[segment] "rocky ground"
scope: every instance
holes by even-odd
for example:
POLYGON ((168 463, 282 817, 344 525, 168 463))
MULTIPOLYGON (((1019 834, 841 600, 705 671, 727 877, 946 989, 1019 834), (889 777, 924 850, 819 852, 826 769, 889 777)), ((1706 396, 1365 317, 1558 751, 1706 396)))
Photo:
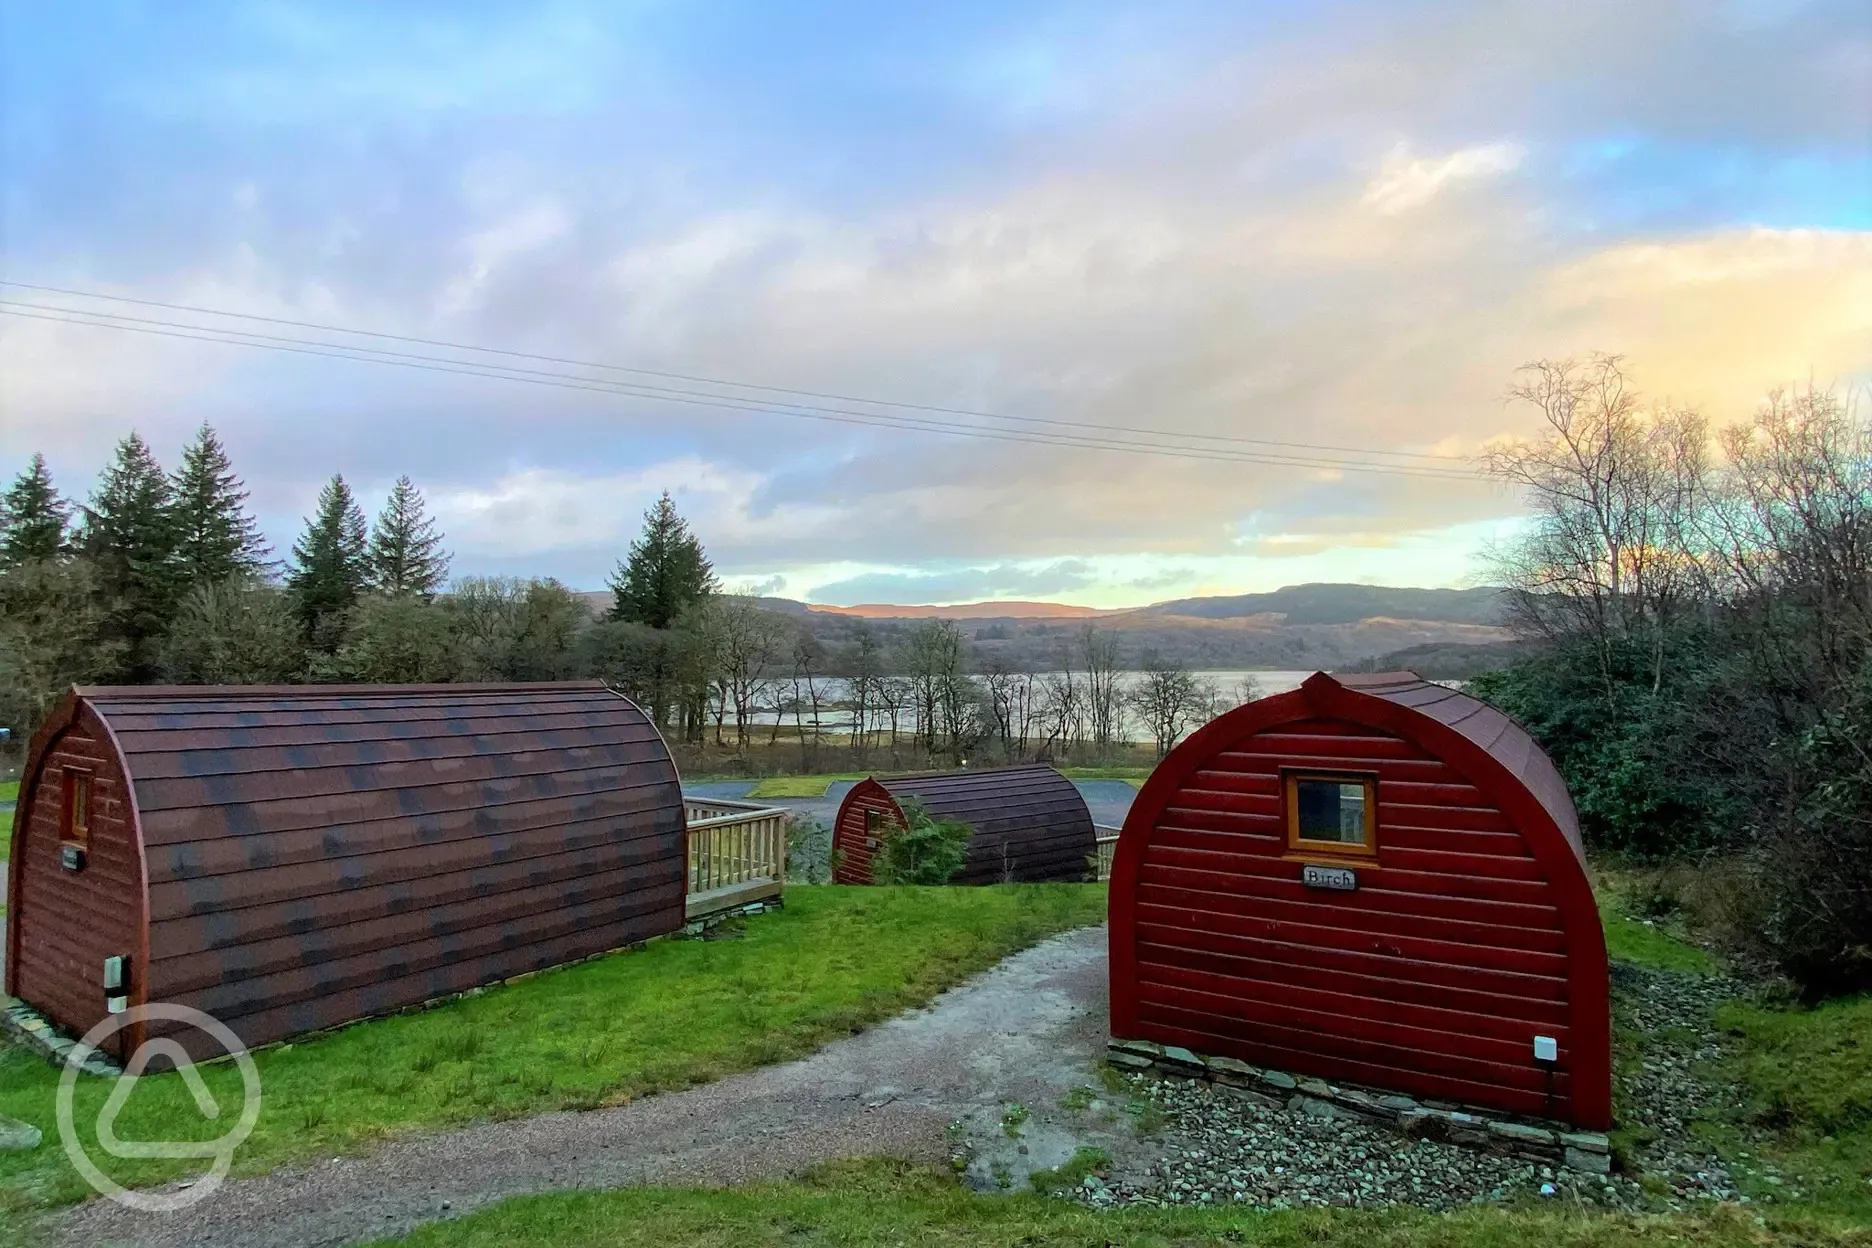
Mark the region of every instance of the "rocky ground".
MULTIPOLYGON (((1111 1165, 1106 1175, 1086 1175, 1071 1192, 1076 1199, 1097 1207, 1131 1204, 1245 1204, 1270 1207, 1411 1205, 1433 1210, 1524 1197, 1630 1210, 1684 1207, 1695 1200, 1747 1200, 1729 1169, 1697 1135, 1692 1122, 1707 1108, 1722 1109, 1731 1093, 1710 1083, 1707 1064, 1722 1051, 1713 1016, 1717 1003, 1741 994, 1741 986, 1723 978, 1620 968, 1614 988, 1621 1029, 1620 1116, 1644 1127, 1627 1139, 1617 1172, 1604 1176, 1582 1174, 1444 1142, 1412 1138, 1349 1116, 1323 1116, 1319 1104, 1303 1109, 1230 1088, 1150 1073, 1122 1076, 1087 1112, 1126 1113, 1161 1140, 1161 1155, 1142 1168, 1111 1165)), ((1779 1178, 1764 1166, 1760 1172, 1772 1186, 1779 1178)))

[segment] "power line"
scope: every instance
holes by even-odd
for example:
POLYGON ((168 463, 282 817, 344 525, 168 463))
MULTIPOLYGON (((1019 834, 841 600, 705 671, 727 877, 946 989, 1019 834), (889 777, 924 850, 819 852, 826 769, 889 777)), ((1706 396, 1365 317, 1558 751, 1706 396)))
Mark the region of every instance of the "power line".
POLYGON ((869 413, 788 403, 761 403, 743 396, 706 394, 635 383, 584 378, 512 366, 443 359, 416 354, 213 327, 130 317, 119 314, 0 301, 0 315, 73 325, 360 362, 726 410, 791 416, 855 425, 1079 449, 1108 450, 1203 461, 1360 472, 1427 479, 1474 482, 1477 478, 1412 466, 1313 458, 1212 448, 1166 446, 1040 430, 1006 430, 885 413, 869 413))
POLYGON ((47 309, 14 303, 0 307, 0 315, 82 326, 399 367, 728 410, 781 415, 916 432, 931 432, 1069 448, 1109 450, 1206 461, 1365 472, 1445 480, 1473 481, 1477 478, 1397 466, 1198 448, 1164 446, 1036 431, 1000 430, 877 413, 846 413, 833 409, 797 408, 785 411, 736 396, 702 396, 656 388, 648 391, 637 384, 570 377, 504 366, 455 361, 274 336, 258 342, 251 332, 146 320, 71 309, 47 309), (117 323, 135 319, 146 323, 117 323))
MULTIPOLYGON (((1100 436, 1119 433, 1219 443, 1263 446, 1284 450, 1307 450, 1423 461, 1410 467, 1457 466, 1467 462, 1456 456, 1214 434, 1157 430, 1137 427, 1004 414, 970 409, 850 396, 842 394, 776 386, 533 353, 200 306, 0 279, 0 285, 85 299, 119 303, 398 342, 413 345, 486 354, 550 364, 607 371, 806 398, 1069 429, 1100 436)), ((56 309, 106 317, 110 313, 86 313, 81 309, 56 309)), ((189 326, 212 331, 214 326, 189 326)))

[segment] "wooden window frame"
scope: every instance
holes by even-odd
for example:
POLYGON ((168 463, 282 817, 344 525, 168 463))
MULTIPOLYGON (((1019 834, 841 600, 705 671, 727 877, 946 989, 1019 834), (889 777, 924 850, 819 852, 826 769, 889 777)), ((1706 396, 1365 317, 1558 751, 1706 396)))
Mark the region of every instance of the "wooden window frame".
POLYGON ((90 828, 95 817, 94 788, 95 773, 87 769, 68 767, 61 769, 60 845, 88 849, 90 828), (79 819, 81 805, 83 818, 79 819))
POLYGON ((1311 861, 1334 859, 1366 864, 1376 863, 1377 854, 1379 776, 1374 772, 1330 770, 1310 768, 1282 768, 1280 773, 1282 790, 1283 816, 1287 839, 1287 858, 1311 861), (1362 785, 1365 793, 1364 838, 1362 844, 1311 839, 1300 836, 1300 814, 1296 786, 1305 781, 1362 785))

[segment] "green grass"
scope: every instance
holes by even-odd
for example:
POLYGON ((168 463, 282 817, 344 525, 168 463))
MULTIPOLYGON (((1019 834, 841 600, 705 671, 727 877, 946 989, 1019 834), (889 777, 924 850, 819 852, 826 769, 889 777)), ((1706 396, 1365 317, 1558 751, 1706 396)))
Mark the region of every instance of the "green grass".
MULTIPOLYGON (((1716 1141, 1729 1152, 1749 1147, 1733 1138, 1744 1124, 1757 1130, 1756 1152, 1764 1152, 1801 1184, 1801 1200, 1814 1209, 1854 1217, 1872 1226, 1872 994, 1829 1002, 1812 1008, 1774 1008, 1742 1002, 1729 1002, 1718 1011, 1718 1023, 1736 1043, 1720 1064, 1720 1077, 1743 1094, 1738 1121, 1719 1122, 1716 1141), (1758 1141, 1761 1132, 1769 1133, 1766 1147, 1758 1141)), ((1749 1189, 1757 1199, 1773 1190, 1758 1183, 1749 1189)))
MULTIPOLYGON (((14 812, 10 810, 5 812, 0 812, 0 862, 7 862, 10 852, 11 833, 13 824, 14 812)), ((19 781, 0 782, 0 802, 18 800, 19 781)), ((4 913, 4 890, 0 890, 0 913, 4 913)))
POLYGON ((810 775, 770 777, 759 782, 750 793, 748 797, 766 799, 823 797, 833 782, 843 780, 858 780, 866 778, 866 773, 832 773, 810 775))
MULTIPOLYGON (((785 1060, 886 1019, 1053 933, 1103 920, 1104 888, 1096 885, 1035 885, 976 888, 789 888, 785 911, 754 918, 724 939, 668 941, 535 976, 441 1008, 371 1022, 257 1054, 265 1098, 257 1129, 237 1158, 237 1172, 253 1174, 294 1159, 353 1151, 400 1132, 568 1108, 590 1108, 708 1081, 757 1065, 785 1060)), ((53 1108, 57 1071, 20 1050, 0 1046, 0 1113, 40 1126, 48 1142, 30 1152, 0 1152, 0 1212, 67 1202, 89 1194, 58 1148, 53 1108)), ((215 1138, 226 1126, 205 1121, 178 1077, 165 1074, 141 1080, 123 1112, 119 1133, 125 1139, 215 1138)), ((111 1162, 110 1174, 128 1184, 149 1184, 180 1172, 168 1162, 111 1162)), ((92 1122, 113 1084, 80 1080, 77 1121, 92 1122)), ((203 1069, 220 1104, 238 1103, 238 1074, 224 1064, 203 1069)))
POLYGON ((1676 937, 1655 922, 1649 923, 1630 917, 1619 908, 1616 900, 1601 893, 1599 903, 1609 958, 1615 961, 1624 961, 1651 969, 1710 975, 1717 969, 1713 960, 1705 951, 1676 937))
POLYGON ((1100 779, 1123 780, 1132 783, 1134 787, 1140 786, 1151 774, 1152 769, 1148 767, 1124 766, 1090 766, 1086 767, 1064 767, 1059 769, 1066 777, 1074 779, 1100 779))
POLYGON ((1552 1206, 1465 1209, 1453 1213, 1146 1209, 1096 1212, 1068 1202, 1029 1194, 973 1196, 948 1176, 900 1163, 872 1162, 827 1166, 796 1181, 722 1190, 638 1189, 525 1197, 455 1221, 429 1224, 398 1243, 418 1248, 595 1248, 638 1243, 670 1248, 848 1245, 991 1246, 998 1248, 1081 1248, 1252 1244, 1264 1248, 1641 1248, 1692 1244, 1712 1248, 1828 1248, 1866 1242, 1848 1229, 1778 1217, 1758 1226, 1754 1215, 1732 1207, 1685 1215, 1635 1216, 1588 1213, 1552 1206))

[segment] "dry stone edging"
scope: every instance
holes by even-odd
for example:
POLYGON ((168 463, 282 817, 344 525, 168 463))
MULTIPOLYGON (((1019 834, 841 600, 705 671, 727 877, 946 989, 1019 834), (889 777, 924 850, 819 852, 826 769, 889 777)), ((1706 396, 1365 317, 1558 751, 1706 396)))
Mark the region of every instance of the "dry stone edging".
POLYGON ((1256 1066, 1225 1056, 1201 1055, 1183 1047, 1140 1040, 1111 1040, 1106 1061, 1115 1069, 1195 1079, 1235 1088, 1303 1113, 1324 1116, 1344 1114, 1412 1136, 1468 1146, 1595 1175, 1611 1173, 1610 1144, 1605 1134, 1563 1129, 1437 1101, 1421 1101, 1405 1095, 1362 1089, 1256 1066))
MULTIPOLYGON (((80 1048, 78 1041, 65 1036, 37 1011, 23 1003, 13 1002, 0 1011, 0 1030, 18 1039, 27 1050, 39 1056, 53 1066, 63 1068, 72 1061, 74 1051, 80 1048)), ((79 1069, 85 1074, 113 1077, 122 1075, 122 1068, 110 1057, 99 1050, 85 1049, 79 1061, 79 1069)))

